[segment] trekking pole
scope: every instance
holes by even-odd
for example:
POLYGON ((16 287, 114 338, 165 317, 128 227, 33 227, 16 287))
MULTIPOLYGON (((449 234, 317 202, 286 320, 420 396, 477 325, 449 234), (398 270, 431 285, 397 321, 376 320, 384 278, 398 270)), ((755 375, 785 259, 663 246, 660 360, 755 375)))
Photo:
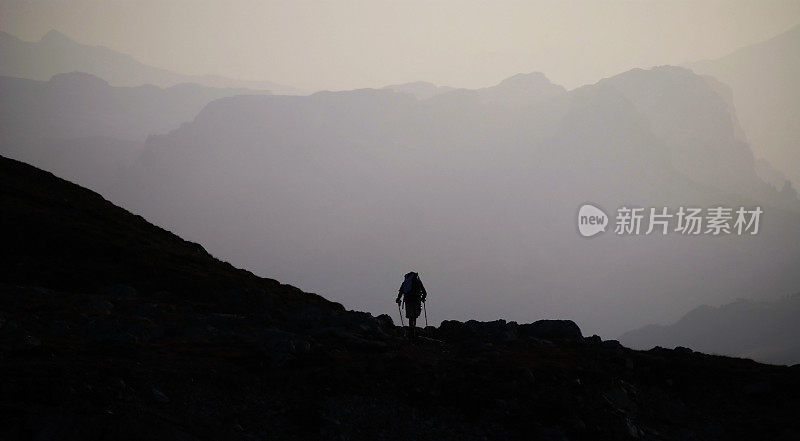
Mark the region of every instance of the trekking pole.
POLYGON ((403 319, 402 314, 400 303, 397 304, 402 327, 405 327, 403 319))
POLYGON ((426 328, 428 327, 428 323, 427 316, 426 308, 425 306, 426 302, 423 301, 422 303, 423 305, 423 309, 425 318, 425 322, 426 328))

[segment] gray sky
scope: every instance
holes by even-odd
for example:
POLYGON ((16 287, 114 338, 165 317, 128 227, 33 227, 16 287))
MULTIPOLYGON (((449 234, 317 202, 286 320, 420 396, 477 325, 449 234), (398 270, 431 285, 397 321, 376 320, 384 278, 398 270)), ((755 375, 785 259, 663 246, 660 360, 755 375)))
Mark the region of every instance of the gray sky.
POLYGON ((284 1, 161 1, 35 1, 1 0, 0 28, 24 39, 36 40, 53 27, 83 43, 103 45, 130 54, 145 63, 188 74, 214 73, 244 79, 267 79, 307 89, 343 89, 378 86, 421 79, 459 87, 478 87, 492 84, 516 72, 542 71, 553 80, 571 88, 629 69, 719 56, 741 46, 770 37, 800 22, 800 1, 504 1, 500 2, 456 1, 375 1, 342 0, 334 2, 284 1))
POLYGON ((148 64, 188 74, 218 74, 238 78, 281 82, 309 90, 377 87, 392 83, 423 80, 459 87, 482 87, 518 72, 542 71, 554 81, 571 88, 632 68, 677 63, 724 55, 734 49, 775 35, 800 22, 800 1, 465 1, 376 1, 343 0, 334 2, 282 1, 129 0, 125 1, 34 1, 0 0, 0 28, 24 39, 37 40, 52 27, 83 43, 103 45, 128 54, 148 64))

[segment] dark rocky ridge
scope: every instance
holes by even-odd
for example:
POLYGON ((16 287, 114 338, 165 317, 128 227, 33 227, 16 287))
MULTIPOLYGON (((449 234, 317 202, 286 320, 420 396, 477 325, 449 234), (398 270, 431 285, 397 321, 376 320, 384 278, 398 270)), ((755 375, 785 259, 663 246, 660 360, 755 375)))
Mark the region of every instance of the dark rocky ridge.
POLYGON ((0 158, 0 225, 3 237, 0 283, 0 440, 198 439, 533 439, 556 440, 640 439, 797 439, 800 429, 794 410, 800 406, 800 369, 770 366, 746 360, 704 355, 685 348, 634 351, 595 336, 585 338, 572 321, 539 321, 531 324, 445 321, 439 328, 427 328, 419 345, 408 345, 389 317, 344 311, 341 305, 235 268, 206 254, 200 245, 187 242, 103 200, 98 195, 19 162, 0 158))

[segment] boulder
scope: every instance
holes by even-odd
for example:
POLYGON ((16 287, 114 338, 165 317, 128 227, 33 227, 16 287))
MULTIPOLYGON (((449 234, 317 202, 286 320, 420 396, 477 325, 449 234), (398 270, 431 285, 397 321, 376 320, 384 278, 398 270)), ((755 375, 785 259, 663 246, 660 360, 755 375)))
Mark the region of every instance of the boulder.
POLYGON ((394 323, 392 318, 386 314, 381 314, 376 317, 377 325, 386 332, 394 327, 394 323))
POLYGON ((153 400, 157 402, 158 403, 165 404, 170 402, 170 400, 164 393, 157 389, 158 388, 153 387, 151 390, 153 400))
POLYGON ((529 337, 549 339, 573 339, 582 340, 582 334, 580 329, 572 320, 540 320, 529 324, 521 324, 517 326, 517 331, 520 336, 525 337, 529 337))
POLYGON ((448 340, 462 340, 475 338, 477 339, 495 342, 503 342, 512 340, 517 338, 517 326, 516 322, 509 322, 501 319, 496 321, 485 322, 470 320, 464 323, 450 320, 443 321, 439 328, 435 333, 437 337, 448 340))
POLYGON ((97 294, 102 295, 115 297, 122 298, 133 298, 138 296, 138 291, 134 288, 128 285, 120 284, 115 284, 102 287, 97 290, 97 294))
POLYGON ((440 325, 437 334, 438 337, 450 340, 461 340, 473 337, 474 335, 474 330, 468 327, 462 322, 454 320, 445 320, 440 325))

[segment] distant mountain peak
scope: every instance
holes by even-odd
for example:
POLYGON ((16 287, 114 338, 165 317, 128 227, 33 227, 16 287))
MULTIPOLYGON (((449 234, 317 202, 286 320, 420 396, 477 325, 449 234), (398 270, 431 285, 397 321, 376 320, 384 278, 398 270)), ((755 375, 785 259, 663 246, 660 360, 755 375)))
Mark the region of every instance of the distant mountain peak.
POLYGON ((4 44, 0 48, 0 75, 46 81, 55 74, 78 71, 87 72, 103 78, 114 86, 138 86, 146 84, 167 87, 182 83, 196 83, 209 87, 238 89, 269 90, 274 93, 289 94, 303 94, 304 92, 295 88, 268 81, 257 81, 241 80, 213 75, 185 75, 145 64, 137 60, 132 56, 101 45, 91 45, 78 42, 56 29, 48 31, 39 41, 26 41, 4 32, 0 31, 0 38, 4 44))
POLYGON ((520 73, 512 76, 505 79, 495 86, 482 89, 479 92, 482 98, 486 102, 509 105, 523 105, 550 99, 567 93, 566 89, 562 86, 554 84, 542 72, 533 72, 529 73, 520 73))
POLYGON ((76 42, 64 34, 54 29, 51 29, 42 37, 40 41, 47 43, 74 43, 76 42))
POLYGON ((409 93, 422 100, 430 98, 452 90, 452 87, 444 86, 439 86, 433 83, 425 81, 416 81, 400 84, 395 84, 383 87, 383 89, 388 89, 397 91, 403 93, 409 93))
POLYGON ((49 83, 58 87, 63 86, 67 86, 78 89, 84 90, 89 89, 109 87, 108 82, 101 78, 91 74, 82 72, 72 72, 53 75, 49 83))
POLYGON ((550 86, 554 85, 543 73, 536 71, 538 72, 522 73, 518 73, 501 81, 496 87, 502 87, 506 88, 510 87, 517 88, 525 88, 545 86, 550 86))

